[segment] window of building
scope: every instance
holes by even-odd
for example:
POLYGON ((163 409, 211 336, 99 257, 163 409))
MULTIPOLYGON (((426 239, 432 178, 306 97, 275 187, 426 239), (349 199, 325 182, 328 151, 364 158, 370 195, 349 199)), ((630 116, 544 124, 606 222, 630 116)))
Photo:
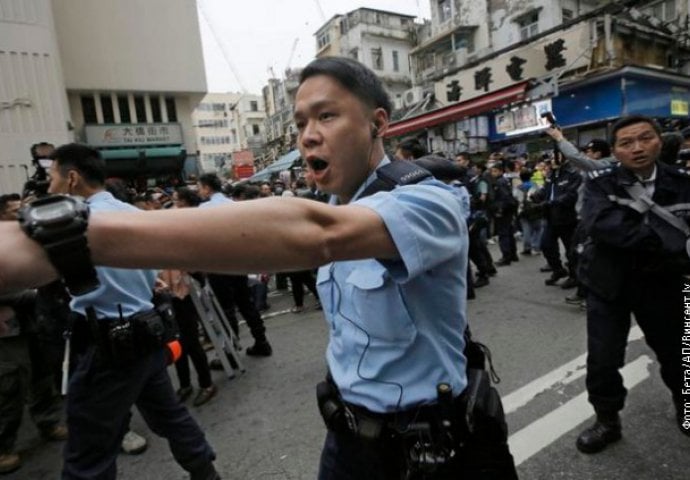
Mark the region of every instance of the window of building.
POLYGON ((93 124, 98 123, 97 119, 95 99, 92 95, 82 95, 81 98, 81 103, 84 120, 85 124, 93 124))
POLYGON ((165 102, 168 120, 170 122, 177 122, 177 118, 176 105, 174 97, 165 97, 165 102))
POLYGON ((393 50, 392 52, 392 56, 393 70, 396 72, 400 71, 399 70, 399 56, 398 51, 393 50))
POLYGON ((317 42, 318 48, 319 50, 330 44, 330 39, 329 34, 330 33, 327 32, 323 33, 317 37, 317 42))
POLYGON ((662 0, 651 5, 643 12, 646 14, 652 16, 661 20, 665 22, 671 21, 676 19, 676 0, 662 0))
POLYGON ((437 3, 438 11, 439 23, 443 23, 451 18, 452 7, 451 4, 451 0, 438 0, 438 5, 437 3))
POLYGON ((520 35, 520 40, 526 40, 538 34, 539 32, 539 11, 534 11, 522 16, 517 19, 520 35))
POLYGON ((343 34, 347 33, 348 29, 348 25, 347 18, 340 20, 339 24, 340 28, 340 33, 343 34))
POLYGON ((111 124, 115 123, 113 103, 112 102, 112 98, 110 94, 101 94, 100 97, 101 106, 103 117, 103 122, 106 124, 111 124))
POLYGON ((258 111, 258 102, 256 101, 250 101, 250 109, 253 113, 254 112, 258 111))
POLYGON ((144 97, 136 94, 133 98, 134 102, 136 115, 138 123, 146 123, 147 119, 146 118, 146 113, 144 97))
POLYGON ((159 97, 157 96, 150 96, 151 107, 152 119, 154 123, 162 123, 162 115, 159 97))
POLYGON ((255 124, 253 124, 252 127, 252 134, 255 135, 259 135, 260 133, 260 129, 259 125, 255 124))
POLYGON ((350 50, 350 57, 355 60, 358 60, 358 48, 354 48, 350 50))
POLYGON ((377 12, 375 12, 374 20, 375 24, 379 24, 379 25, 383 23, 383 19, 381 13, 377 12))
POLYGON ((454 33, 453 38, 454 50, 466 49, 471 54, 474 50, 474 32, 470 31, 463 31, 454 33))
POLYGON ((564 23, 569 21, 573 19, 574 15, 574 14, 573 10, 564 8, 563 10, 562 8, 562 20, 564 23))
POLYGON ((378 70, 383 70, 383 63, 382 52, 381 48, 373 48, 375 49, 371 49, 372 61, 372 65, 373 69, 378 70))
POLYGON ((127 96, 119 95, 117 99, 120 115, 120 119, 121 123, 131 123, 131 118, 128 99, 127 96))

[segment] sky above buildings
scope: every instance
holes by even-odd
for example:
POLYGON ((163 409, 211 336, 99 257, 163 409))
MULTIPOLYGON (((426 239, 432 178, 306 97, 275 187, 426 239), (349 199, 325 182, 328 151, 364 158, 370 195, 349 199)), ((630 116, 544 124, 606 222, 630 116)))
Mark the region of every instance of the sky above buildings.
POLYGON ((270 68, 279 79, 287 67, 300 67, 306 65, 315 56, 316 42, 314 34, 323 24, 337 14, 342 14, 361 7, 365 7, 412 15, 423 18, 430 18, 428 0, 207 0, 197 0, 208 87, 209 92, 243 92, 261 95, 261 89, 272 75, 270 68))

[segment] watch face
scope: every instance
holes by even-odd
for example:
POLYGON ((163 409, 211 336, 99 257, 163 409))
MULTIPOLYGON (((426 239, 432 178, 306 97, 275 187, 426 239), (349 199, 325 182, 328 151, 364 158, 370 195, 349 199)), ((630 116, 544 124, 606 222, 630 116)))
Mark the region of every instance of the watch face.
POLYGON ((41 223, 47 225, 56 223, 73 218, 75 210, 74 204, 67 201, 58 202, 35 207, 30 212, 32 221, 41 223))

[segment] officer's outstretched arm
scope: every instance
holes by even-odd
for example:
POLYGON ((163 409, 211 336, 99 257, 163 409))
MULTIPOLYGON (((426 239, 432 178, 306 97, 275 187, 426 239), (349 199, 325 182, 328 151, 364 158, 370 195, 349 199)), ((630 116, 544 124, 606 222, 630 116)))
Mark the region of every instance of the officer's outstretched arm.
MULTIPOLYGON (((334 206, 303 199, 282 197, 234 203, 207 209, 189 209, 137 212, 99 212, 92 215, 88 231, 88 238, 93 260, 98 265, 131 268, 177 268, 189 271, 248 272, 297 270, 311 268, 336 260, 367 258, 393 259, 398 257, 398 252, 381 218, 371 209, 358 205, 334 206)), ((56 274, 41 248, 22 233, 16 223, 0 221, 0 251, 13 253, 0 256, 0 291, 47 283, 55 278, 56 274)))

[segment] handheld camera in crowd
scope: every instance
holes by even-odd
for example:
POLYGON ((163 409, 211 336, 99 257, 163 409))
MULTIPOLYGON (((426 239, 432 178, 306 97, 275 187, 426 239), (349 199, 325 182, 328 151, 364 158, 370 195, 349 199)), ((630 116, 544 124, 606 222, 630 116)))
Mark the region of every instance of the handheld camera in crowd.
POLYGON ((550 128, 559 128, 554 115, 551 111, 545 111, 540 114, 541 119, 546 119, 546 120, 549 124, 550 128))
POLYGON ((49 187, 49 182, 47 170, 51 166, 55 151, 54 145, 46 142, 40 142, 31 146, 30 150, 32 158, 32 163, 35 169, 34 173, 27 180, 24 185, 22 193, 22 199, 29 197, 40 197, 46 195, 49 187))

